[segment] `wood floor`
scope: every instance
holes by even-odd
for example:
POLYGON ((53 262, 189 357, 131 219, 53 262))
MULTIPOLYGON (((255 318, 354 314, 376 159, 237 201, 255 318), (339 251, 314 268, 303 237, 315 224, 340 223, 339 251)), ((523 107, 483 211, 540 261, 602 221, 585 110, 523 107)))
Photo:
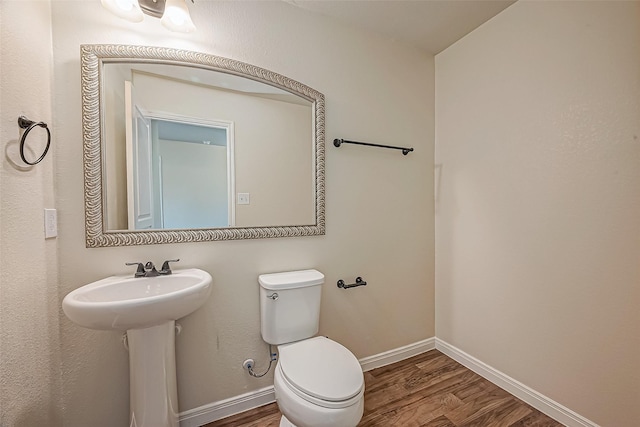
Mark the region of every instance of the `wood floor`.
MULTIPOLYGON (((436 350, 434 350, 397 363, 380 368, 365 373, 365 406, 364 415, 358 427, 383 427, 391 426, 414 427, 422 426, 435 427, 549 427, 563 426, 555 421, 436 350)), ((275 403, 205 425, 208 427, 275 427, 279 425, 280 414, 275 403)))

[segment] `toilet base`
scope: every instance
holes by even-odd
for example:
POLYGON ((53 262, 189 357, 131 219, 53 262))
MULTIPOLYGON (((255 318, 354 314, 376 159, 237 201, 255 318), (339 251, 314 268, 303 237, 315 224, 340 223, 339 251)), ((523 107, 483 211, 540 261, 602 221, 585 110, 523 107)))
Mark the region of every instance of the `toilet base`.
POLYGON ((283 415, 282 416, 280 422, 279 427, 297 427, 283 415))

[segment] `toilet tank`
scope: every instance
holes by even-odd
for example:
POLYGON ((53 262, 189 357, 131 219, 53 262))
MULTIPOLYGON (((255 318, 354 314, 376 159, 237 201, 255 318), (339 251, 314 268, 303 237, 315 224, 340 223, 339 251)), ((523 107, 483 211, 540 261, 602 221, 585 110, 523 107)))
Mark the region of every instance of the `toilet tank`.
POLYGON ((321 296, 321 286, 324 282, 324 275, 315 269, 259 275, 260 293, 261 333, 263 338, 267 343, 277 345, 302 340, 313 336, 318 332, 321 296))

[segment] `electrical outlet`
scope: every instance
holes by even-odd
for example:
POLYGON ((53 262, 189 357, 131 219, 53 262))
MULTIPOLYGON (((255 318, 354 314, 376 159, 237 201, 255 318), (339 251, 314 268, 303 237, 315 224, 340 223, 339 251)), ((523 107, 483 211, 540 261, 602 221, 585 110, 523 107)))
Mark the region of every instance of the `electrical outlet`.
POLYGON ((240 205, 249 205, 250 203, 250 193, 238 193, 237 196, 237 204, 240 205))

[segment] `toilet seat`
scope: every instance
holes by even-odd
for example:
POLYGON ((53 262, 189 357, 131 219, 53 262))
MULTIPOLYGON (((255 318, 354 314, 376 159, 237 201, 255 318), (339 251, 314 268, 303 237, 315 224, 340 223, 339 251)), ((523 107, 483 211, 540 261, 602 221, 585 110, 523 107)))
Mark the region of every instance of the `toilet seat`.
POLYGON ((361 399, 364 392, 364 378, 360 363, 350 351, 338 343, 324 337, 317 337, 279 346, 279 361, 277 367, 284 382, 290 390, 303 399, 311 403, 327 408, 342 408, 355 404, 361 399))

